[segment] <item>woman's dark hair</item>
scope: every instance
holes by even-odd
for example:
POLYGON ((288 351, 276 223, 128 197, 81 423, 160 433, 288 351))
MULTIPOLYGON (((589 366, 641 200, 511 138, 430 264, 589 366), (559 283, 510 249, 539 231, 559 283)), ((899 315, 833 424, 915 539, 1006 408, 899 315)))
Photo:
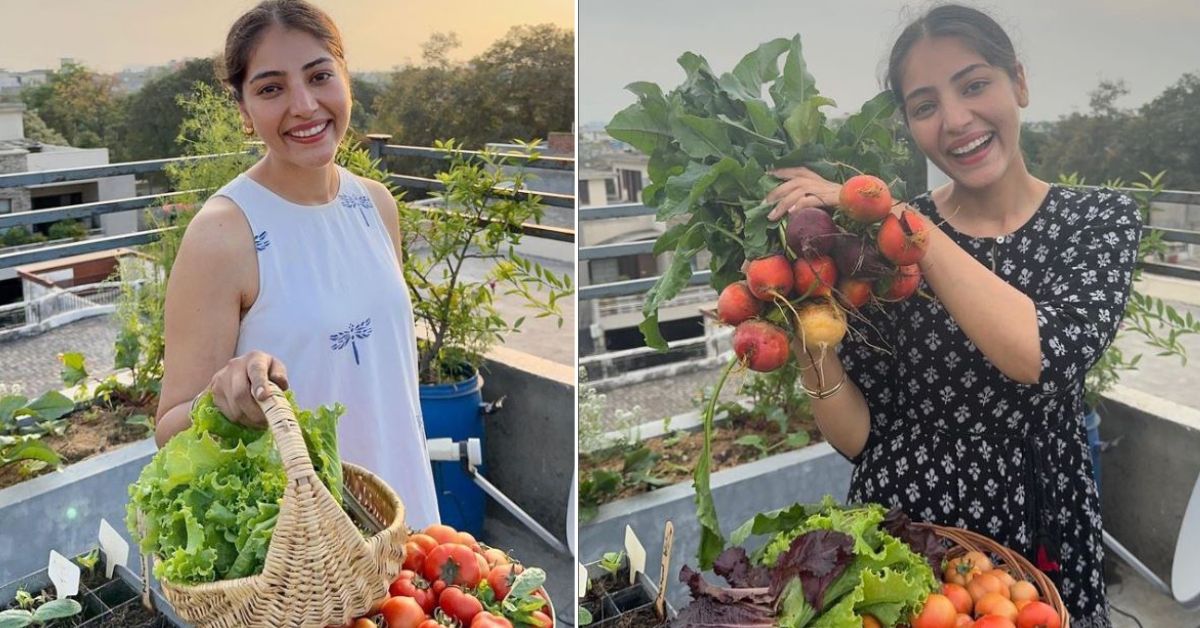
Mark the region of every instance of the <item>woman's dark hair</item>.
POLYGON ((321 41, 337 61, 345 65, 343 41, 339 30, 327 13, 303 0, 264 0, 241 16, 231 27, 227 36, 223 57, 219 67, 219 75, 238 101, 243 99, 242 86, 246 78, 249 61, 264 31, 273 24, 307 33, 321 41))
POLYGON ((941 37, 956 37, 983 57, 989 64, 1004 69, 1015 81, 1018 76, 1018 62, 1012 42, 1001 26, 992 18, 985 13, 976 9, 959 5, 947 4, 934 7, 906 27, 894 43, 889 59, 885 88, 890 90, 903 112, 903 94, 901 85, 903 65, 913 45, 924 38, 941 37))

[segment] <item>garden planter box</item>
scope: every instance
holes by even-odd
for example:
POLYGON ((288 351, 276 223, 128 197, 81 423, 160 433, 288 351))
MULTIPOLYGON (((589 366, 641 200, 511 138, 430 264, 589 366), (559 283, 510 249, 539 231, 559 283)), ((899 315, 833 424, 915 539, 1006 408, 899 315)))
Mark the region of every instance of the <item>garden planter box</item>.
MULTIPOLYGON (((827 443, 820 443, 805 448, 772 456, 711 475, 711 488, 723 532, 727 535, 738 526, 758 513, 788 506, 797 502, 816 502, 828 494, 840 500, 847 494, 852 466, 827 443)), ((699 542, 699 526, 695 517, 694 491, 689 481, 606 504, 600 507, 597 517, 580 528, 579 545, 582 559, 589 561, 597 560, 606 548, 622 547, 626 524, 643 540, 647 554, 656 563, 662 551, 663 524, 669 520, 675 523, 675 535, 668 579, 668 600, 674 607, 682 607, 691 599, 688 590, 679 583, 677 574, 684 563, 694 564, 699 542)))
MULTIPOLYGON (((111 579, 105 576, 102 562, 90 576, 85 572, 81 577, 79 593, 72 597, 82 605, 83 611, 77 616, 53 621, 44 625, 50 628, 67 627, 90 628, 184 628, 189 627, 175 616, 169 605, 157 590, 150 591, 155 610, 146 609, 142 602, 142 580, 126 567, 117 566, 111 579)), ((0 608, 8 607, 14 599, 18 590, 25 590, 35 595, 53 586, 46 570, 43 569, 0 587, 0 608)))
MULTIPOLYGON (((658 593, 657 586, 643 573, 637 574, 634 584, 629 584, 627 561, 613 580, 599 596, 585 604, 581 602, 592 614, 592 623, 588 624, 588 628, 620 628, 627 627, 650 628, 658 624, 654 609, 654 602, 658 593)), ((596 582, 610 575, 597 562, 586 565, 589 581, 596 582)), ((675 615, 674 609, 668 600, 665 608, 667 620, 673 619, 675 615)))
MULTIPOLYGON (((45 567, 50 550, 54 550, 71 557, 94 546, 102 517, 127 539, 132 538, 124 526, 129 485, 133 483, 157 450, 153 438, 147 438, 65 467, 60 471, 40 476, 0 490, 0 521, 11 522, 0 536, 0 582, 9 582, 45 567)), ((130 565, 138 560, 137 548, 131 543, 130 565)))

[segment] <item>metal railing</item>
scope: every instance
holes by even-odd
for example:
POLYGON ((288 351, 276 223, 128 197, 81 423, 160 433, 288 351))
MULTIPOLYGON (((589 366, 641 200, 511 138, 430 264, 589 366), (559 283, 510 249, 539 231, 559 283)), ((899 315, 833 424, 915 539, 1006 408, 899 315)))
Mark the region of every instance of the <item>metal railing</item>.
MULTIPOLYGON (((672 342, 670 350, 664 354, 645 347, 579 357, 581 366, 590 366, 589 377, 612 384, 624 375, 636 370, 644 377, 669 363, 690 360, 708 361, 713 358, 712 333, 703 336, 672 342)), ((657 282, 658 276, 580 286, 578 292, 580 301, 597 301, 594 312, 601 318, 640 311, 645 293, 657 282)), ((580 262, 653 253, 654 240, 643 240, 632 242, 587 246, 578 248, 580 262)), ((654 216, 657 209, 641 204, 622 204, 581 208, 578 213, 579 223, 635 217, 654 216)), ((711 273, 707 270, 696 270, 691 276, 688 286, 676 298, 664 304, 663 308, 682 305, 712 303, 717 296, 707 287, 711 273)), ((1190 265, 1171 261, 1143 260, 1141 266, 1147 273, 1200 281, 1200 250, 1190 265)), ((1189 248, 1200 245, 1200 231, 1146 225, 1145 232, 1159 232, 1163 242, 1189 248)), ((1200 192, 1166 191, 1156 197, 1154 202, 1200 206, 1200 192)))
POLYGON ((0 306, 0 332, 38 326, 60 316, 94 308, 109 311, 116 305, 123 290, 127 285, 136 286, 142 282, 136 281, 129 284, 118 281, 108 281, 63 288, 51 288, 47 293, 30 300, 0 306))
MULTIPOLYGON (((236 154, 237 153, 172 158, 0 175, 0 189, 99 179, 110 177, 163 172, 168 165, 204 161, 236 154)), ((48 209, 17 212, 0 216, 0 232, 10 228, 50 223, 68 219, 85 219, 121 212, 157 207, 197 190, 190 190, 79 204, 48 209)), ((71 243, 5 252, 0 248, 0 269, 88 253, 144 244, 155 241, 167 227, 83 240, 71 243)), ((386 145, 389 135, 370 136, 369 148, 373 158, 391 154, 433 159, 448 159, 450 151, 432 148, 386 145)), ((565 242, 574 242, 575 230, 536 224, 526 224, 518 227, 524 235, 565 242)), ((574 160, 569 158, 543 157, 532 159, 527 156, 505 154, 506 159, 524 159, 530 167, 569 170, 574 168, 574 160)), ((389 173, 392 181, 398 186, 426 190, 437 190, 443 188, 438 180, 389 173)), ((574 207, 574 196, 520 190, 515 193, 523 199, 534 195, 545 205, 559 207, 574 207)), ((497 191, 512 194, 509 190, 497 191)))
MULTIPOLYGON (((598 299, 644 294, 658 280, 656 276, 639 279, 581 286, 579 290, 579 300, 598 299)), ((579 259, 582 261, 653 253, 654 240, 632 242, 579 247, 579 259)), ((580 208, 579 213, 579 222, 655 215, 657 209, 640 204, 623 204, 607 206, 580 208)), ((1141 263, 1144 270, 1150 273, 1200 281, 1200 255, 1193 265, 1144 259, 1141 263)), ((1143 231, 1160 233, 1163 242, 1191 246, 1200 246, 1200 231, 1147 225, 1143 231)), ((1164 191, 1155 198, 1155 204, 1181 204, 1200 207, 1200 192, 1182 191, 1164 191)), ((690 285, 703 285, 708 283, 709 271, 697 271, 691 278, 690 285)), ((1132 188, 1124 192, 1133 193, 1132 188)))

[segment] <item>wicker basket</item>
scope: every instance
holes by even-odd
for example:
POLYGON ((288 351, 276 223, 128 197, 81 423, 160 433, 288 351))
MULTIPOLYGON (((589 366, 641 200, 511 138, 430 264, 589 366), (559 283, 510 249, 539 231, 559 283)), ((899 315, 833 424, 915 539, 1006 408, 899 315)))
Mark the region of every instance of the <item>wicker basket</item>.
POLYGON ((1003 567, 1014 577, 1032 582, 1041 594, 1042 600, 1052 607, 1061 619, 1061 628, 1070 628, 1070 619, 1058 590, 1049 577, 1021 555, 985 536, 965 529, 941 526, 927 523, 913 523, 916 527, 928 529, 951 544, 946 557, 948 559, 960 556, 970 551, 979 551, 994 558, 996 567, 1003 567))
POLYGON ((261 575, 190 586, 162 582, 163 594, 181 618, 201 628, 318 627, 347 624, 351 618, 366 615, 374 603, 387 596, 388 588, 401 569, 404 545, 407 538, 403 506, 395 492, 376 476, 355 464, 343 463, 344 485, 387 528, 366 540, 317 477, 290 404, 276 386, 270 384, 271 398, 260 402, 282 459, 288 481, 261 575))

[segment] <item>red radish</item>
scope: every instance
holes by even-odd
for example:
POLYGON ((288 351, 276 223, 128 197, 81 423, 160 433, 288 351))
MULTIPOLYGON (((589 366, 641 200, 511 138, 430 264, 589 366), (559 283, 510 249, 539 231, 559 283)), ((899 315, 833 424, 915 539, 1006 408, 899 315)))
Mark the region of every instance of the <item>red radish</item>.
POLYGON ((788 337, 785 331, 774 324, 761 320, 749 320, 737 325, 733 335, 733 347, 738 359, 752 370, 760 372, 774 371, 782 366, 788 359, 790 354, 788 337))
POLYGON ((789 216, 786 229, 786 239, 789 249, 796 255, 800 257, 810 257, 826 255, 831 251, 840 231, 829 214, 824 210, 813 207, 808 207, 796 211, 789 216))
POLYGON ((905 208, 899 218, 893 214, 889 214, 882 223, 877 238, 878 247, 881 254, 899 267, 914 264, 920 261, 928 247, 929 225, 919 213, 905 208))
POLYGON ((800 340, 805 351, 814 351, 821 352, 831 349, 841 342, 847 331, 847 323, 845 314, 842 309, 829 300, 820 300, 803 302, 797 310, 800 333, 800 340))
POLYGON ((793 286, 793 281, 791 265, 784 255, 777 254, 751 261, 747 267, 746 274, 749 289, 756 298, 763 301, 771 301, 775 295, 786 297, 790 292, 793 286))
POLYGON ((858 309, 865 305, 870 299, 872 292, 871 283, 860 279, 850 278, 852 279, 845 279, 838 285, 838 295, 843 304, 849 308, 858 309))
POLYGON ((921 282, 921 275, 919 266, 912 264, 898 267, 894 274, 878 281, 876 287, 876 293, 883 301, 903 301, 915 294, 921 282))
POLYGON ((884 218, 889 214, 893 201, 889 190, 885 182, 878 178, 870 175, 857 175, 847 180, 840 191, 839 198, 839 207, 850 218, 861 223, 874 223, 884 218))
POLYGON ((872 280, 890 274, 892 270, 892 266, 885 262, 874 245, 861 237, 844 237, 839 240, 833 253, 838 272, 838 276, 844 279, 849 278, 860 278, 866 280, 872 280))
POLYGON ((832 292, 832 288, 837 282, 837 269, 833 259, 828 256, 820 256, 812 259, 800 258, 793 263, 794 287, 795 293, 803 297, 829 296, 832 292))
POLYGON ((756 299, 744 281, 740 281, 728 285, 720 294, 717 304, 718 317, 724 324, 735 325, 759 315, 762 309, 763 302, 756 299))

